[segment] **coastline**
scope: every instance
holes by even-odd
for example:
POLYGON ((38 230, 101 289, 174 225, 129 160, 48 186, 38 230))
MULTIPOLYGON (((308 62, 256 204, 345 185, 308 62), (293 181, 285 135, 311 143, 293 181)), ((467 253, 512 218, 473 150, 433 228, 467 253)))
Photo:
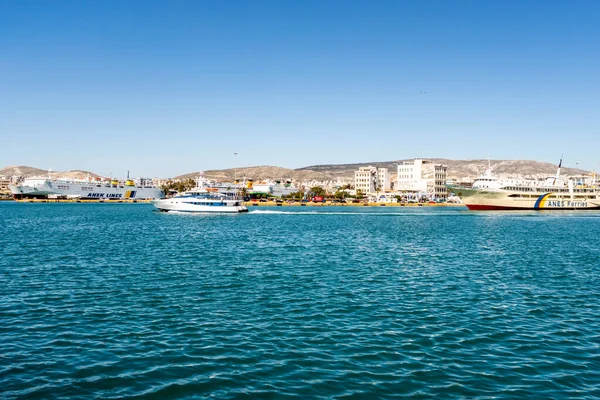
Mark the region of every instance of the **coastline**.
MULTIPOLYGON (((241 203, 248 208, 255 207, 273 207, 282 206, 286 207, 290 206, 325 207, 458 207, 464 207, 464 204, 446 203, 438 203, 434 204, 424 203, 386 203, 378 202, 356 203, 334 203, 328 202, 324 203, 312 202, 287 202, 279 203, 274 201, 260 202, 254 202, 250 201, 241 203)), ((19 203, 81 203, 132 204, 148 204, 153 200, 105 200, 91 199, 87 200, 67 199, 21 199, 17 200, 9 199, 0 199, 4 201, 13 201, 19 203)))

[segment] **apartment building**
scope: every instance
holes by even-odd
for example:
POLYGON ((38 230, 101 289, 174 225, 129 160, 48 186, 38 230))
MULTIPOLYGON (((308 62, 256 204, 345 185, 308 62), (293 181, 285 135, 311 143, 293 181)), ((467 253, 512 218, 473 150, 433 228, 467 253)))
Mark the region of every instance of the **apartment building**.
POLYGON ((428 160, 418 159, 407 161, 397 166, 397 184, 394 189, 399 192, 411 193, 417 195, 426 196, 431 199, 447 199, 448 194, 445 186, 447 178, 447 166, 434 163, 428 160))
POLYGON ((9 186, 11 184, 11 180, 9 177, 1 176, 0 174, 0 193, 10 193, 9 186))
POLYGON ((360 190, 365 194, 369 195, 381 192, 389 191, 391 187, 390 180, 390 175, 387 168, 382 168, 371 166, 366 167, 362 167, 357 171, 355 171, 355 189, 360 190))

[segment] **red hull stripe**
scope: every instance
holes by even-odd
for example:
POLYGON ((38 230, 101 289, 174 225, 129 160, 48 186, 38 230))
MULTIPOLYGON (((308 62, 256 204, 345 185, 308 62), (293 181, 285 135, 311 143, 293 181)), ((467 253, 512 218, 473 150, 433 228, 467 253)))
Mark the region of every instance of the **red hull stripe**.
POLYGON ((583 210, 598 209, 598 207, 580 208, 541 208, 543 209, 535 208, 513 207, 486 205, 466 204, 466 207, 470 210, 539 210, 543 211, 550 210, 572 210, 576 209, 579 210, 583 210))
POLYGON ((534 210, 533 208, 529 208, 509 207, 504 206, 484 205, 470 204, 466 204, 467 208, 470 210, 526 210, 531 209, 529 210, 534 210))

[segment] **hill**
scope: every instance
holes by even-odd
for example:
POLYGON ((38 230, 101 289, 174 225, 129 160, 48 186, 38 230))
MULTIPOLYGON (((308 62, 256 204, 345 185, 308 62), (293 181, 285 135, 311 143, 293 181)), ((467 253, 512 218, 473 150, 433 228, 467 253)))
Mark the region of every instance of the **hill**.
MULTIPOLYGON (((249 179, 258 180, 267 179, 305 181, 341 181, 352 182, 354 178, 354 171, 361 167, 370 165, 388 168, 392 176, 396 174, 397 165, 406 160, 391 161, 344 164, 332 164, 316 165, 295 169, 291 169, 275 166, 257 166, 242 168, 204 171, 204 175, 209 179, 232 182, 237 173, 238 179, 249 179)), ((528 160, 492 160, 491 164, 495 174, 502 177, 523 178, 541 178, 554 175, 557 167, 555 164, 528 160)), ((448 178, 471 179, 479 175, 486 169, 489 161, 484 159, 472 160, 456 160, 436 158, 432 158, 431 161, 448 166, 448 178)), ((29 177, 34 176, 47 176, 48 171, 27 166, 10 166, 0 170, 0 175, 29 177)), ((80 170, 51 172, 52 177, 86 178, 88 176, 95 177, 100 176, 91 172, 80 170)), ((574 175, 588 173, 590 172, 580 169, 564 167, 561 172, 566 175, 574 175)), ((176 179, 196 178, 200 172, 193 172, 176 177, 176 179)))
MULTIPOLYGON (((345 164, 330 164, 309 166, 297 169, 288 169, 275 166, 260 166, 237 169, 237 177, 257 180, 270 178, 284 180, 291 179, 297 181, 313 180, 324 181, 328 180, 333 181, 337 180, 352 181, 354 177, 354 173, 358 168, 371 165, 379 167, 388 168, 391 174, 395 175, 397 165, 409 160, 396 160, 393 161, 345 164)), ((495 174, 502 177, 523 178, 542 178, 556 174, 557 165, 550 163, 527 160, 492 160, 491 165, 495 174)), ((488 160, 484 159, 472 160, 456 160, 436 158, 427 159, 448 166, 448 178, 471 179, 481 174, 488 167, 488 160)), ((235 172, 234 168, 233 169, 217 170, 203 171, 206 178, 227 181, 233 181, 235 172)), ((566 175, 590 173, 584 170, 564 167, 561 172, 566 175)), ((199 171, 179 176, 176 178, 193 178, 199 175, 199 171)))
MULTIPOLYGON (((286 180, 291 179, 300 181, 307 180, 317 180, 321 181, 330 179, 326 173, 317 172, 309 170, 296 170, 273 166, 256 166, 251 167, 232 169, 203 171, 204 176, 209 179, 214 179, 222 181, 233 181, 235 176, 239 179, 251 179, 256 180, 267 179, 286 180)), ((194 172, 176 177, 176 179, 196 178, 200 172, 194 172)))
POLYGON ((9 177, 14 176, 22 176, 24 177, 40 175, 46 175, 48 171, 40 169, 26 166, 8 166, 0 170, 0 175, 9 177))
MULTIPOLYGON (((45 170, 27 166, 8 166, 0 170, 0 176, 5 176, 9 177, 16 176, 22 177, 43 176, 47 176, 49 171, 45 170)), ((54 178, 58 177, 77 178, 87 178, 88 175, 92 177, 98 177, 99 175, 91 172, 80 170, 73 170, 69 171, 62 171, 51 172, 50 175, 54 178)))

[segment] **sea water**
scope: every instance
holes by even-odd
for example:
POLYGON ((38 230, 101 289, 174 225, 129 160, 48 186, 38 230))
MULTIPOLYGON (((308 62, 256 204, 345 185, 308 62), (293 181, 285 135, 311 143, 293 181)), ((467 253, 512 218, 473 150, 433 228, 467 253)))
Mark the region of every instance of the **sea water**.
POLYGON ((460 207, 254 207, 245 215, 199 215, 158 213, 149 204, 31 204, 0 203, 0 398, 267 398, 388 398, 591 398, 600 396, 600 212, 470 212, 460 207))

